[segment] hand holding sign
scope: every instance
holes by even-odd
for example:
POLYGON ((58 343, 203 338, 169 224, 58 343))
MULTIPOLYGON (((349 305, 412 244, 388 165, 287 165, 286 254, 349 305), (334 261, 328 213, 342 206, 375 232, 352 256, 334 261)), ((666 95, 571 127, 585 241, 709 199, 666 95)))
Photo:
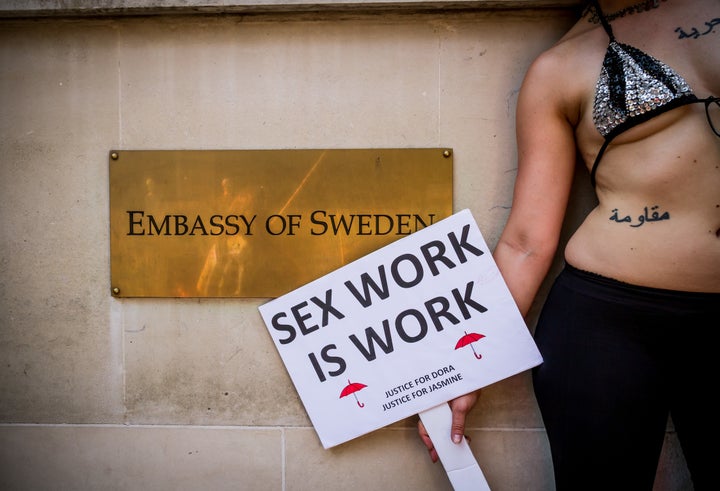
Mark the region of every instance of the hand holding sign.
POLYGON ((469 210, 465 210, 386 246, 260 307, 263 318, 324 447, 328 448, 405 418, 439 406, 450 400, 538 365, 542 359, 469 210))

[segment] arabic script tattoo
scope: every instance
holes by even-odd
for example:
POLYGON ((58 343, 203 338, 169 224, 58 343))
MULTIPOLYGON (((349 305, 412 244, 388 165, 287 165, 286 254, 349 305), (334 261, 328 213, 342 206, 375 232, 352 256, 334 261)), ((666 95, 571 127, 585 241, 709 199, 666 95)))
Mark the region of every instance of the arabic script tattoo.
POLYGON ((629 215, 621 217, 618 214, 618 209, 616 208, 612 210, 612 214, 609 218, 610 221, 614 221, 618 223, 626 223, 631 227, 636 228, 641 226, 646 223, 666 220, 670 220, 670 214, 666 211, 661 214, 656 210, 660 207, 657 204, 649 208, 644 206, 643 213, 637 216, 636 221, 629 215))
POLYGON ((714 32, 716 26, 720 25, 720 18, 715 18, 711 20, 706 22, 705 22, 703 27, 699 29, 693 26, 689 33, 680 27, 677 27, 674 31, 678 33, 678 39, 696 39, 700 37, 714 32))

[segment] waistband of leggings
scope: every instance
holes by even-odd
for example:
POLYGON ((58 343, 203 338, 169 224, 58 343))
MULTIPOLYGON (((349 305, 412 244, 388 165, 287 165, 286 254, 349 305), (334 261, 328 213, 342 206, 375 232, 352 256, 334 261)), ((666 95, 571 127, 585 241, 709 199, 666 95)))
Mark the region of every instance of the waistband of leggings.
POLYGON ((632 284, 624 282, 595 273, 579 269, 566 262, 562 273, 569 278, 579 280, 587 284, 591 284, 602 290, 611 291, 625 295, 636 296, 640 296, 657 301, 684 302, 715 303, 716 308, 720 310, 720 293, 716 292, 700 292, 684 291, 664 289, 632 284))

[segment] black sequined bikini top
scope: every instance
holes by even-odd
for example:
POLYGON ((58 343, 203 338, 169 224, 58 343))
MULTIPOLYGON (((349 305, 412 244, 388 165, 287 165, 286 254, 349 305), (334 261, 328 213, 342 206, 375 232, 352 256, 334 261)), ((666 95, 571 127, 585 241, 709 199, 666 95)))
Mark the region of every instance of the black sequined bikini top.
POLYGON ((600 160, 612 139, 619 134, 662 113, 683 105, 699 102, 716 101, 718 98, 698 99, 685 80, 671 68, 662 62, 632 46, 620 43, 615 39, 611 27, 602 12, 598 4, 594 2, 600 20, 610 39, 596 88, 593 110, 593 120, 597 129, 604 138, 604 142, 596 158, 591 171, 591 184, 595 187, 595 176, 600 160))

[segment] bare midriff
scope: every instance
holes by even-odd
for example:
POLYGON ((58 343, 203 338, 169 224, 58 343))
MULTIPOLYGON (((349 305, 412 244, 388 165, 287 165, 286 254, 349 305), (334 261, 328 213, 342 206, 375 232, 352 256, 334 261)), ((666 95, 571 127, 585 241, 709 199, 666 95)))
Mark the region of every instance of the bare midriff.
MULTIPOLYGON (((571 238, 565 249, 565 261, 577 268, 636 285, 682 291, 707 292, 720 292, 720 138, 713 133, 706 121, 703 104, 694 104, 671 111, 618 136, 605 153, 597 172, 597 187, 598 205, 587 217, 571 238)), ((602 140, 586 124, 578 128, 578 141, 587 161, 592 162, 595 150, 602 140)))

